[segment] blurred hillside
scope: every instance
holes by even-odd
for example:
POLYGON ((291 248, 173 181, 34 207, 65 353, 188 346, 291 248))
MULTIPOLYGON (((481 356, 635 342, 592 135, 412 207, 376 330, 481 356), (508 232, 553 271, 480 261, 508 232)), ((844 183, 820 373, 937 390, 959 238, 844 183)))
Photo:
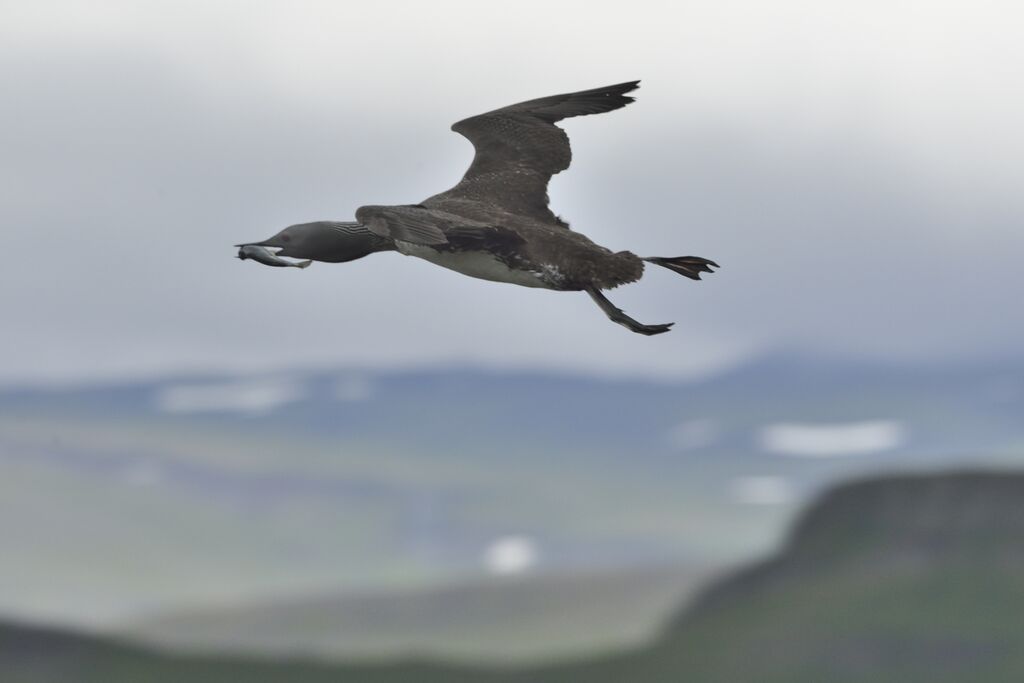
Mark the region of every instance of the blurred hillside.
POLYGON ((743 571, 711 588, 669 628, 669 636, 648 655, 664 669, 686 672, 690 680, 809 682, 816 681, 1020 681, 1024 675, 1024 633, 1019 625, 1024 602, 1024 480, 1021 474, 963 473, 868 480, 842 486, 830 492, 798 521, 784 550, 777 557, 743 571))
POLYGON ((824 495, 796 524, 781 553, 715 584, 665 630, 658 643, 630 654, 547 668, 492 670, 458 668, 410 663, 359 667, 278 661, 179 658, 59 633, 7 626, 0 630, 0 673, 18 683, 156 681, 423 681, 702 681, 856 682, 879 681, 1019 681, 1024 674, 1024 632, 1018 626, 1024 601, 1024 553, 1019 542, 1024 529, 1024 474, 956 473, 871 479, 841 486, 824 495))
POLYGON ((705 574, 676 567, 663 569, 634 569, 600 573, 545 574, 460 581, 436 587, 349 594, 323 594, 304 599, 255 602, 232 608, 214 606, 156 615, 149 619, 116 627, 117 635, 181 652, 200 654, 245 654, 279 658, 309 657, 336 661, 382 659, 416 655, 470 663, 516 664, 554 658, 573 659, 645 645, 657 635, 660 624, 710 578, 705 574))
POLYGON ((102 385, 0 389, 0 614, 15 619, 110 633, 144 629, 156 642, 194 649, 195 638, 253 654, 312 653, 327 657, 426 655, 473 662, 538 661, 639 645, 665 616, 667 602, 686 601, 699 579, 773 550, 795 511, 836 481, 875 472, 957 466, 1013 467, 1024 463, 1024 363, 998 362, 913 368, 776 356, 696 381, 674 383, 452 370, 386 372, 322 370, 263 376, 189 376, 102 385), (448 623, 425 638, 419 623, 448 623), (587 577, 567 592, 559 577, 587 577), (616 614, 613 624, 594 616, 616 614))

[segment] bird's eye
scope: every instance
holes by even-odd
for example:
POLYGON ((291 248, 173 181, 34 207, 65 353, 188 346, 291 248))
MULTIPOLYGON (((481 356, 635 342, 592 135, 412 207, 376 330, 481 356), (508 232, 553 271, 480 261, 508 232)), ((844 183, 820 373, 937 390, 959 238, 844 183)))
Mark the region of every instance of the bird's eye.
POLYGON ((290 235, 286 234, 282 234, 281 237, 282 241, 288 243, 286 242, 290 242, 291 238, 290 235))

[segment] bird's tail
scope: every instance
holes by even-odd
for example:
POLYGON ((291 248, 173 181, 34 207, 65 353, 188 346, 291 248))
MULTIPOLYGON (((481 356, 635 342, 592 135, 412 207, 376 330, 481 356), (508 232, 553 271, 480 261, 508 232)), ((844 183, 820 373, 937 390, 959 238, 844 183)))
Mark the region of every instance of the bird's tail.
POLYGON ((691 279, 700 281, 702 272, 713 273, 712 267, 719 268, 718 264, 708 259, 692 256, 686 256, 682 257, 649 257, 641 260, 659 265, 691 279))
POLYGON ((303 269, 308 267, 312 262, 312 260, 306 260, 304 261, 296 262, 292 264, 295 267, 303 269))

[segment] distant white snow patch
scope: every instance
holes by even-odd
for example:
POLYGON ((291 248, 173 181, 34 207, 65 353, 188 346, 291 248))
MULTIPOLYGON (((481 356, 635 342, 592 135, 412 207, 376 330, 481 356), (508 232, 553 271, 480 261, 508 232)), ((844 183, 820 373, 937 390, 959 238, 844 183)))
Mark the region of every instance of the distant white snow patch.
POLYGON ((762 448, 770 452, 803 457, 829 457, 866 454, 890 450, 903 444, 906 439, 906 430, 902 422, 894 420, 877 420, 861 422, 838 424, 814 424, 780 423, 767 426, 761 430, 759 440, 762 448))
POLYGON ((731 482, 730 491, 732 499, 738 503, 750 505, 780 505, 790 503, 794 498, 794 493, 790 484, 785 478, 778 476, 745 476, 736 478, 731 482))
POLYGON ((525 536, 506 536, 495 540, 485 550, 483 561, 487 570, 494 574, 507 575, 520 574, 534 567, 539 559, 539 550, 534 540, 525 536))
POLYGON ((694 450, 712 445, 720 436, 721 428, 718 422, 710 418, 698 418, 685 421, 672 428, 669 433, 669 439, 673 446, 680 450, 694 450))
POLYGON ((226 412, 254 416, 266 414, 283 405, 299 400, 305 396, 305 389, 294 380, 278 379, 264 379, 210 384, 179 385, 161 389, 156 396, 157 407, 163 412, 176 413, 226 412))

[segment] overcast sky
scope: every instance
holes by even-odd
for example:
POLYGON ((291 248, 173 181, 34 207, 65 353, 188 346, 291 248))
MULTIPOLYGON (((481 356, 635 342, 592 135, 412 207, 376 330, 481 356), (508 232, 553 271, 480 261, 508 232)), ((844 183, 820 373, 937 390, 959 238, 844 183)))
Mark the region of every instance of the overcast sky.
POLYGON ((606 374, 687 375, 779 348, 907 360, 936 360, 1014 353, 1024 346, 1020 294, 1024 289, 1024 135, 1022 11, 1015 2, 504 2, 0 2, 0 228, 5 256, 0 273, 0 381, 119 376, 197 369, 280 368, 334 364, 393 367, 437 363, 563 369, 606 374), (548 292, 478 281, 393 253, 352 263, 277 270, 233 259, 233 243, 264 238, 292 222, 349 218, 360 204, 413 203, 455 184, 472 157, 469 143, 447 129, 453 121, 518 100, 642 78, 637 103, 621 111, 564 122, 574 146, 574 167, 551 182, 552 208, 602 245, 646 255, 697 254, 722 263, 721 272, 697 284, 662 270, 609 296, 643 323, 678 322, 672 333, 647 339, 614 325, 582 294, 548 292))

